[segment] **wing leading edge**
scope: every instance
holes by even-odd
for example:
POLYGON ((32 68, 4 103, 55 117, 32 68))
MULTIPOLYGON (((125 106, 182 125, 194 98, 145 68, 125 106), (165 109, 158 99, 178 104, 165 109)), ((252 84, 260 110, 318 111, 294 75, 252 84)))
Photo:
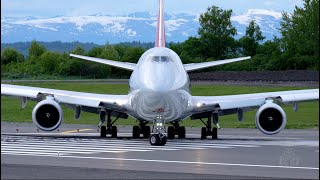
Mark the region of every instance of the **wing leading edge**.
POLYGON ((247 57, 243 57, 230 59, 222 60, 213 61, 209 62, 197 63, 184 64, 184 66, 185 70, 189 72, 190 71, 198 70, 201 69, 215 66, 224 64, 236 62, 246 60, 252 58, 249 56, 247 57))
POLYGON ((124 62, 109 60, 99 58, 84 56, 80 55, 70 54, 71 57, 73 57, 85 60, 90 61, 96 62, 108 65, 120 68, 133 71, 135 69, 136 65, 137 64, 126 62, 124 62))
POLYGON ((43 96, 53 96, 56 102, 68 105, 79 105, 92 108, 106 108, 122 112, 126 112, 125 104, 127 103, 128 99, 128 95, 109 95, 101 94, 87 93, 71 91, 43 88, 24 86, 4 84, 1 84, 1 95, 12 96, 33 99, 42 99, 43 96))
POLYGON ((308 101, 319 100, 319 89, 312 89, 308 90, 301 90, 285 91, 271 92, 263 93, 245 94, 237 95, 215 96, 192 96, 194 107, 195 107, 194 112, 195 113, 216 110, 224 110, 242 108, 251 108, 258 107, 262 105, 269 99, 277 101, 283 103, 290 103, 308 101))

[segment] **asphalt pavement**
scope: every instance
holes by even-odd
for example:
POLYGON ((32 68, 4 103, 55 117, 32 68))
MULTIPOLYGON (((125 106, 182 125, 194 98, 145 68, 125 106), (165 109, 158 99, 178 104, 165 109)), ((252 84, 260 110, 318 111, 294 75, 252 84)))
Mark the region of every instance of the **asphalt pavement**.
POLYGON ((170 139, 165 146, 150 146, 148 139, 143 138, 135 139, 131 138, 131 127, 119 127, 118 138, 100 138, 96 127, 92 125, 65 125, 53 133, 37 132, 36 128, 31 123, 1 123, 1 179, 13 178, 18 179, 121 179, 252 179, 278 178, 313 179, 319 179, 319 131, 314 129, 302 130, 284 130, 275 136, 268 136, 261 133, 256 129, 219 129, 219 140, 208 139, 200 141, 200 128, 186 128, 186 139, 170 139))

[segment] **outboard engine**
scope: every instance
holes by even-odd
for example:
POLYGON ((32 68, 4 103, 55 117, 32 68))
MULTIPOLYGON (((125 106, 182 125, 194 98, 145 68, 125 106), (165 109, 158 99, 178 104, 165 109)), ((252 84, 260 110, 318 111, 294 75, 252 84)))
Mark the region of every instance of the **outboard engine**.
POLYGON ((279 132, 285 127, 286 123, 286 115, 284 111, 280 106, 276 104, 271 102, 267 102, 267 103, 261 106, 258 110, 256 114, 256 125, 259 130, 265 134, 271 135, 279 132))
POLYGON ((62 109, 59 104, 55 101, 53 97, 47 97, 47 99, 39 102, 34 108, 32 112, 32 119, 35 124, 42 130, 47 131, 52 131, 56 129, 61 125, 63 118, 63 113, 62 109))

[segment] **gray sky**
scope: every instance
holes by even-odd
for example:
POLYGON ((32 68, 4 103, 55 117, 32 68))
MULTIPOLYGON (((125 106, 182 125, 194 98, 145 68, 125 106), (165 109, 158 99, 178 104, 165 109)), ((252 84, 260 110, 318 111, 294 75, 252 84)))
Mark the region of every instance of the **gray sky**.
MULTIPOLYGON (((145 11, 157 13, 158 1, 156 0, 1 0, 1 16, 19 17, 24 16, 47 17, 51 17, 59 15, 70 16, 87 15, 98 14, 96 13, 111 15, 125 15, 134 12, 140 12, 145 11)), ((214 5, 221 7, 224 9, 232 9, 235 14, 240 14, 247 11, 249 9, 265 9, 267 10, 293 12, 295 5, 302 6, 303 4, 302 0, 165 0, 165 12, 179 13, 183 12, 187 13, 198 14, 206 11, 206 7, 214 5)))

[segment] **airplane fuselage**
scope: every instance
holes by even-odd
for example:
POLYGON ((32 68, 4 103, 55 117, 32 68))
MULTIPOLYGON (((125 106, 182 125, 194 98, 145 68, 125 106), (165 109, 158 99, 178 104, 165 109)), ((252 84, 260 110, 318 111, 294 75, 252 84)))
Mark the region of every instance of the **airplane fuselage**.
POLYGON ((130 97, 127 109, 129 114, 138 120, 151 121, 162 119, 166 122, 181 120, 188 116, 191 109, 190 103, 191 99, 190 90, 190 82, 189 77, 183 66, 180 57, 173 51, 164 47, 155 47, 145 52, 141 57, 129 80, 129 85, 130 89, 129 96, 130 97))

